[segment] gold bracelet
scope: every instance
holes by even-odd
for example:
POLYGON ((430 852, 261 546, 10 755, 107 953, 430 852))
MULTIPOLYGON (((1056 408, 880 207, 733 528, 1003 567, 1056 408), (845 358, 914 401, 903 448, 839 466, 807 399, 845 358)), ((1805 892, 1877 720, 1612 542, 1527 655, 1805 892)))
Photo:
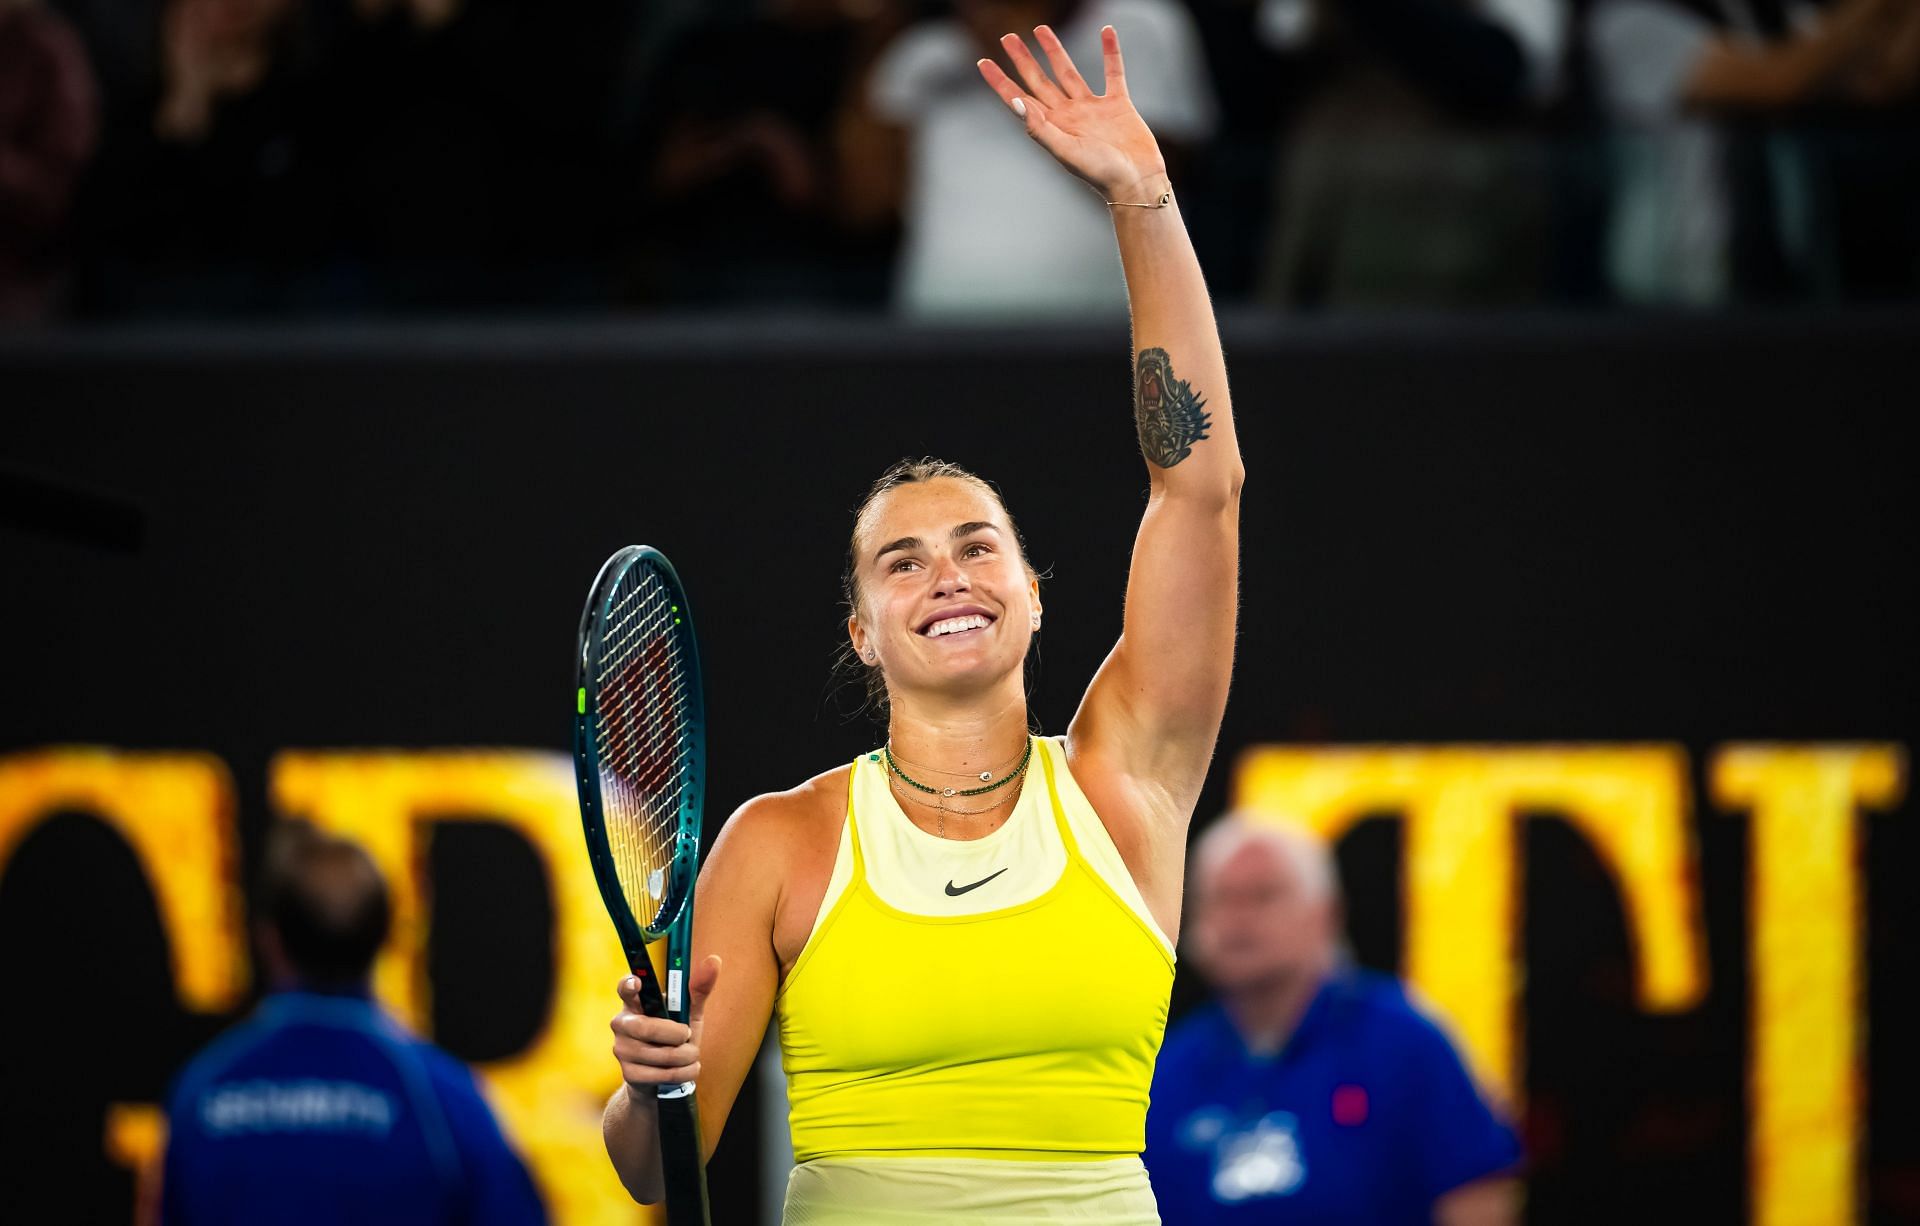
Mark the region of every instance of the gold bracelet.
POLYGON ((1110 207, 1135 207, 1149 209, 1159 209, 1167 207, 1171 204, 1172 196, 1171 189, 1163 192, 1155 202, 1151 203, 1126 202, 1118 201, 1104 201, 1110 207))

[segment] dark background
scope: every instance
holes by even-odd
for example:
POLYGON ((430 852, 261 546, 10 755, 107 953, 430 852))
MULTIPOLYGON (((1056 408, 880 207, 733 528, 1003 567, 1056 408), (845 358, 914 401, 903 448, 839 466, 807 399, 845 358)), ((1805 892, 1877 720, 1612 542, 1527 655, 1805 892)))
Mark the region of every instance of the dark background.
MULTIPOLYGON (((235 771, 249 861, 265 822, 265 763, 286 747, 499 745, 565 748, 571 699, 568 653, 586 585, 605 554, 632 540, 661 546, 685 574, 708 657, 712 743, 709 828, 739 802, 847 759, 879 735, 829 682, 849 514, 873 476, 903 453, 958 459, 1000 483, 1043 573, 1048 616, 1033 704, 1044 731, 1059 732, 1119 628, 1121 585, 1147 482, 1132 439, 1125 330, 943 332, 872 323, 700 320, 674 324, 466 324, 252 331, 146 331, 0 337, 0 749, 64 742, 212 750, 235 771)), ((1914 465, 1897 429, 1913 404, 1920 317, 1858 313, 1718 318, 1226 322, 1232 394, 1247 464, 1241 652, 1219 760, 1199 817, 1219 811, 1234 754, 1263 742, 1677 740, 1692 753, 1711 982, 1698 1011, 1660 1019, 1633 1012, 1624 925, 1607 876, 1572 831, 1552 820, 1525 824, 1526 1079, 1532 1222, 1741 1222, 1745 1215, 1745 825, 1709 809, 1699 782, 1711 746, 1733 739, 1916 741, 1915 647, 1908 604, 1914 465)), ((31 835, 0 884, 0 1213, 12 1221, 125 1221, 132 1181, 99 1154, 103 1104, 154 1095, 212 1024, 176 1011, 152 903, 130 855, 99 825, 72 814, 31 835)), ((469 1059, 510 1053, 541 1016, 547 962, 529 850, 479 824, 437 843, 433 970, 439 983, 490 982, 489 994, 436 991, 438 1035, 469 1059)), ((1911 804, 1865 821, 1869 1092, 1866 1199, 1872 1223, 1920 1221, 1920 1130, 1900 1094, 1920 1081, 1912 1046, 1920 999, 1908 973, 1917 917, 1903 891, 1920 856, 1911 804)), ((1341 850, 1361 959, 1390 967, 1398 960, 1398 833, 1386 820, 1359 828, 1341 850)), ((750 1106, 743 1103, 715 1166, 718 1217, 739 1221, 758 1192, 750 1106)), ((1183 973, 1176 1012, 1198 994, 1183 973)))

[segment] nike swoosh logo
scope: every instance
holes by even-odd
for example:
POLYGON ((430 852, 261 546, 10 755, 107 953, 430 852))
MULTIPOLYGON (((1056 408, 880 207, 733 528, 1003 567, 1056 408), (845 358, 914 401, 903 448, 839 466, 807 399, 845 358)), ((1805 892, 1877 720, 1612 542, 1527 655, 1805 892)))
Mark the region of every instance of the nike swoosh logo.
POLYGON ((945 887, 945 892, 948 896, 957 897, 986 884, 1006 872, 1007 868, 1002 869, 980 880, 965 886, 956 887, 951 878, 945 887))

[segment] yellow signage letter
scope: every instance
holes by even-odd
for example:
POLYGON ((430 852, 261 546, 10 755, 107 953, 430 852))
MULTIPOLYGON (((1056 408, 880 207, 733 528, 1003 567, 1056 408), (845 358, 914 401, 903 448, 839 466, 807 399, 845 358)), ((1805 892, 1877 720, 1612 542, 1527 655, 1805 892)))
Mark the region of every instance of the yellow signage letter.
POLYGON ((1641 1006, 1657 1012, 1689 1009, 1703 994, 1705 976, 1684 751, 1672 746, 1582 747, 1465 746, 1310 749, 1272 747, 1249 750, 1239 761, 1234 787, 1235 807, 1251 814, 1304 826, 1331 842, 1370 813, 1399 812, 1404 823, 1405 973, 1455 1025, 1471 1062, 1483 1080, 1518 1102, 1517 971, 1516 818, 1528 810, 1562 814, 1586 839, 1617 879, 1636 956, 1636 991, 1641 1006))
MULTIPOLYGON (((20 843, 41 823, 63 810, 88 814, 114 830, 133 852, 153 890, 172 965, 172 977, 183 1005, 194 1012, 221 1013, 236 1007, 247 989, 248 956, 237 876, 233 784, 224 763, 204 753, 129 753, 97 748, 62 747, 0 757, 0 875, 20 843)), ((164 1135, 160 1110, 150 1104, 117 1104, 108 1111, 103 1144, 111 1157, 141 1174, 143 1195, 164 1135)))
POLYGON ((1859 1020, 1864 1001, 1860 961, 1859 866, 1856 811, 1891 808, 1901 800, 1905 763, 1896 746, 1861 746, 1730 746, 1719 751, 1712 765, 1712 791, 1717 806, 1751 812, 1749 953, 1752 1041, 1750 1060, 1750 1177, 1756 1226, 1827 1226, 1856 1220, 1861 1083, 1859 1020))

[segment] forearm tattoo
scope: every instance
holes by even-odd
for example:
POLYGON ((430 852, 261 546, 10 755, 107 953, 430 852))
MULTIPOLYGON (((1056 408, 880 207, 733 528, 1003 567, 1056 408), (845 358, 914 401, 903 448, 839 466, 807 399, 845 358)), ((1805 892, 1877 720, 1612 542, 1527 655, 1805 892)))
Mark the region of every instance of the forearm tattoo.
POLYGON ((1163 468, 1172 468, 1190 455, 1193 444, 1206 439, 1211 416, 1204 411, 1206 400, 1194 392, 1188 382, 1177 379, 1172 372, 1170 359, 1166 349, 1155 347, 1140 351, 1137 360, 1135 417, 1142 452, 1149 461, 1163 468))

